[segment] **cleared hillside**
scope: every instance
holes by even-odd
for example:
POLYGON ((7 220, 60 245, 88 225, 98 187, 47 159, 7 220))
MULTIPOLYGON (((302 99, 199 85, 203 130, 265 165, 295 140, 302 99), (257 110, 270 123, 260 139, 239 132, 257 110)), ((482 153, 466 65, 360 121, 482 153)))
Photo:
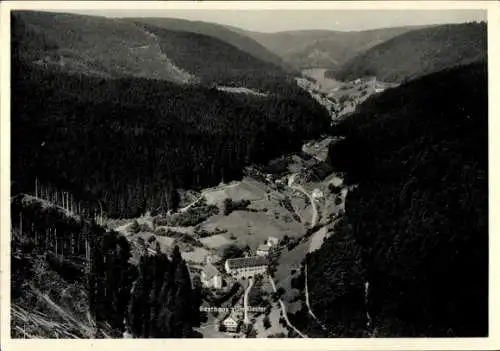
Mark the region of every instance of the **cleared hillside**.
POLYGON ((120 338, 125 330, 139 338, 166 338, 193 337, 192 326, 198 326, 199 302, 196 288, 192 287, 187 266, 181 257, 178 247, 174 247, 171 258, 158 250, 154 255, 141 256, 136 267, 130 263, 131 249, 126 238, 113 231, 108 231, 86 218, 75 219, 50 203, 20 193, 11 199, 12 227, 11 247, 12 251, 11 263, 12 269, 11 295, 12 303, 11 337, 16 338, 120 338))
POLYGON ((226 42, 210 36, 186 31, 170 30, 147 24, 139 24, 144 30, 157 38, 162 51, 170 58, 175 65, 199 78, 201 82, 207 85, 218 84, 237 87, 242 86, 267 91, 293 84, 292 78, 278 65, 261 60, 249 54, 226 42))
POLYGON ((333 68, 337 67, 358 54, 374 46, 399 35, 419 27, 410 27, 403 27, 387 28, 365 31, 355 31, 349 32, 322 30, 290 31, 274 33, 269 33, 247 32, 247 35, 254 39, 271 51, 277 54, 287 62, 293 66, 301 69, 314 68, 333 68))
POLYGON ((312 306, 332 334, 346 336, 373 335, 381 337, 483 337, 488 335, 488 100, 486 64, 474 64, 428 75, 368 99, 355 114, 340 124, 339 132, 347 138, 330 147, 330 161, 333 166, 347 172, 346 181, 357 183, 358 187, 347 195, 345 217, 321 248, 309 256, 309 288, 312 306), (365 283, 369 283, 368 304, 364 303, 365 283), (366 311, 371 315, 372 327, 366 328, 366 311))
POLYGON ((233 46, 265 62, 268 62, 286 69, 290 69, 279 56, 269 50, 258 42, 238 31, 219 24, 200 21, 191 21, 182 19, 168 18, 142 18, 127 18, 122 20, 127 21, 132 21, 136 23, 141 23, 173 31, 179 31, 200 34, 216 38, 233 46))
POLYGON ((378 80, 392 82, 401 82, 448 68, 471 63, 477 61, 485 60, 487 56, 487 29, 485 23, 469 23, 465 24, 452 24, 420 29, 403 34, 374 47, 348 61, 337 70, 326 74, 341 80, 352 80, 366 76, 376 76, 378 80))

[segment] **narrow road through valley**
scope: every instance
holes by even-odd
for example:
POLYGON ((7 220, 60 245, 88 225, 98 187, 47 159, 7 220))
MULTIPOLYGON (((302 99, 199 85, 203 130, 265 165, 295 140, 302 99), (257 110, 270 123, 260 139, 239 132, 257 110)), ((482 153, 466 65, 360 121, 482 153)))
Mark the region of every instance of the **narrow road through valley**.
POLYGON ((248 298, 249 292, 250 292, 254 282, 252 278, 249 278, 249 284, 244 294, 244 323, 249 325, 250 321, 248 314, 248 298))
MULTIPOLYGON (((317 224, 318 218, 318 213, 315 201, 311 194, 308 193, 302 186, 294 184, 295 175, 292 175, 289 180, 289 186, 294 189, 303 193, 309 198, 313 211, 313 217, 311 221, 310 228, 313 228, 317 224)), ((308 266, 306 261, 304 266, 305 278, 305 287, 306 307, 307 305, 309 315, 320 325, 323 330, 326 330, 326 328, 317 317, 312 310, 310 303, 308 285, 308 266)), ((326 235, 326 228, 321 228, 315 235, 322 236, 316 240, 315 236, 311 240, 309 251, 310 252, 314 251, 318 246, 316 242, 317 241, 323 242, 324 238, 326 235)))

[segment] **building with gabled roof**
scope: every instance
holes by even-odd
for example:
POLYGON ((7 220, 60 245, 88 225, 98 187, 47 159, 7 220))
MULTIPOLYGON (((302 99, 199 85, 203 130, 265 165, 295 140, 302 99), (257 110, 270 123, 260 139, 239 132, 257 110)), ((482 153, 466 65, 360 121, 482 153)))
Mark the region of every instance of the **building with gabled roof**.
POLYGON ((201 273, 201 279, 202 285, 208 288, 214 288, 218 289, 222 288, 222 275, 216 267, 210 263, 208 263, 204 268, 201 273))

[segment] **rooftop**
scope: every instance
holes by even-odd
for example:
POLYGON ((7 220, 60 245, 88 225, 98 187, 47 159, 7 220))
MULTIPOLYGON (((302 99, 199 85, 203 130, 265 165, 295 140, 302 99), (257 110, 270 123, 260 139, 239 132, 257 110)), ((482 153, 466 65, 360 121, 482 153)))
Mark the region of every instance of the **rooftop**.
POLYGON ((216 267, 211 264, 208 264, 204 267, 203 272, 205 273, 205 277, 206 279, 210 279, 215 276, 220 274, 216 267))
POLYGON ((262 251, 269 251, 270 249, 271 248, 267 245, 262 244, 260 245, 259 246, 257 250, 262 251))
POLYGON ((249 267, 264 266, 268 264, 268 260, 266 257, 260 256, 251 256, 253 257, 249 257, 239 258, 229 259, 226 261, 230 269, 244 268, 249 267))

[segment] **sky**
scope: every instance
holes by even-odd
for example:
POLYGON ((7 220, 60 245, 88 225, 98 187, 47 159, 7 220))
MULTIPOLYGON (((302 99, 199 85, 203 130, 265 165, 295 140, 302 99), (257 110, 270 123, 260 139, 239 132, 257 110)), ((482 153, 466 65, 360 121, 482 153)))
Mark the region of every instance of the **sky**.
MULTIPOLYGON (((167 17, 202 21, 234 26, 247 30, 263 32, 272 32, 294 30, 308 30, 315 29, 349 31, 402 26, 453 23, 461 23, 471 21, 486 21, 486 11, 482 10, 282 10, 176 10, 90 10, 70 11, 75 13, 113 17, 167 17)), ((67 10, 63 12, 71 12, 67 10)))

